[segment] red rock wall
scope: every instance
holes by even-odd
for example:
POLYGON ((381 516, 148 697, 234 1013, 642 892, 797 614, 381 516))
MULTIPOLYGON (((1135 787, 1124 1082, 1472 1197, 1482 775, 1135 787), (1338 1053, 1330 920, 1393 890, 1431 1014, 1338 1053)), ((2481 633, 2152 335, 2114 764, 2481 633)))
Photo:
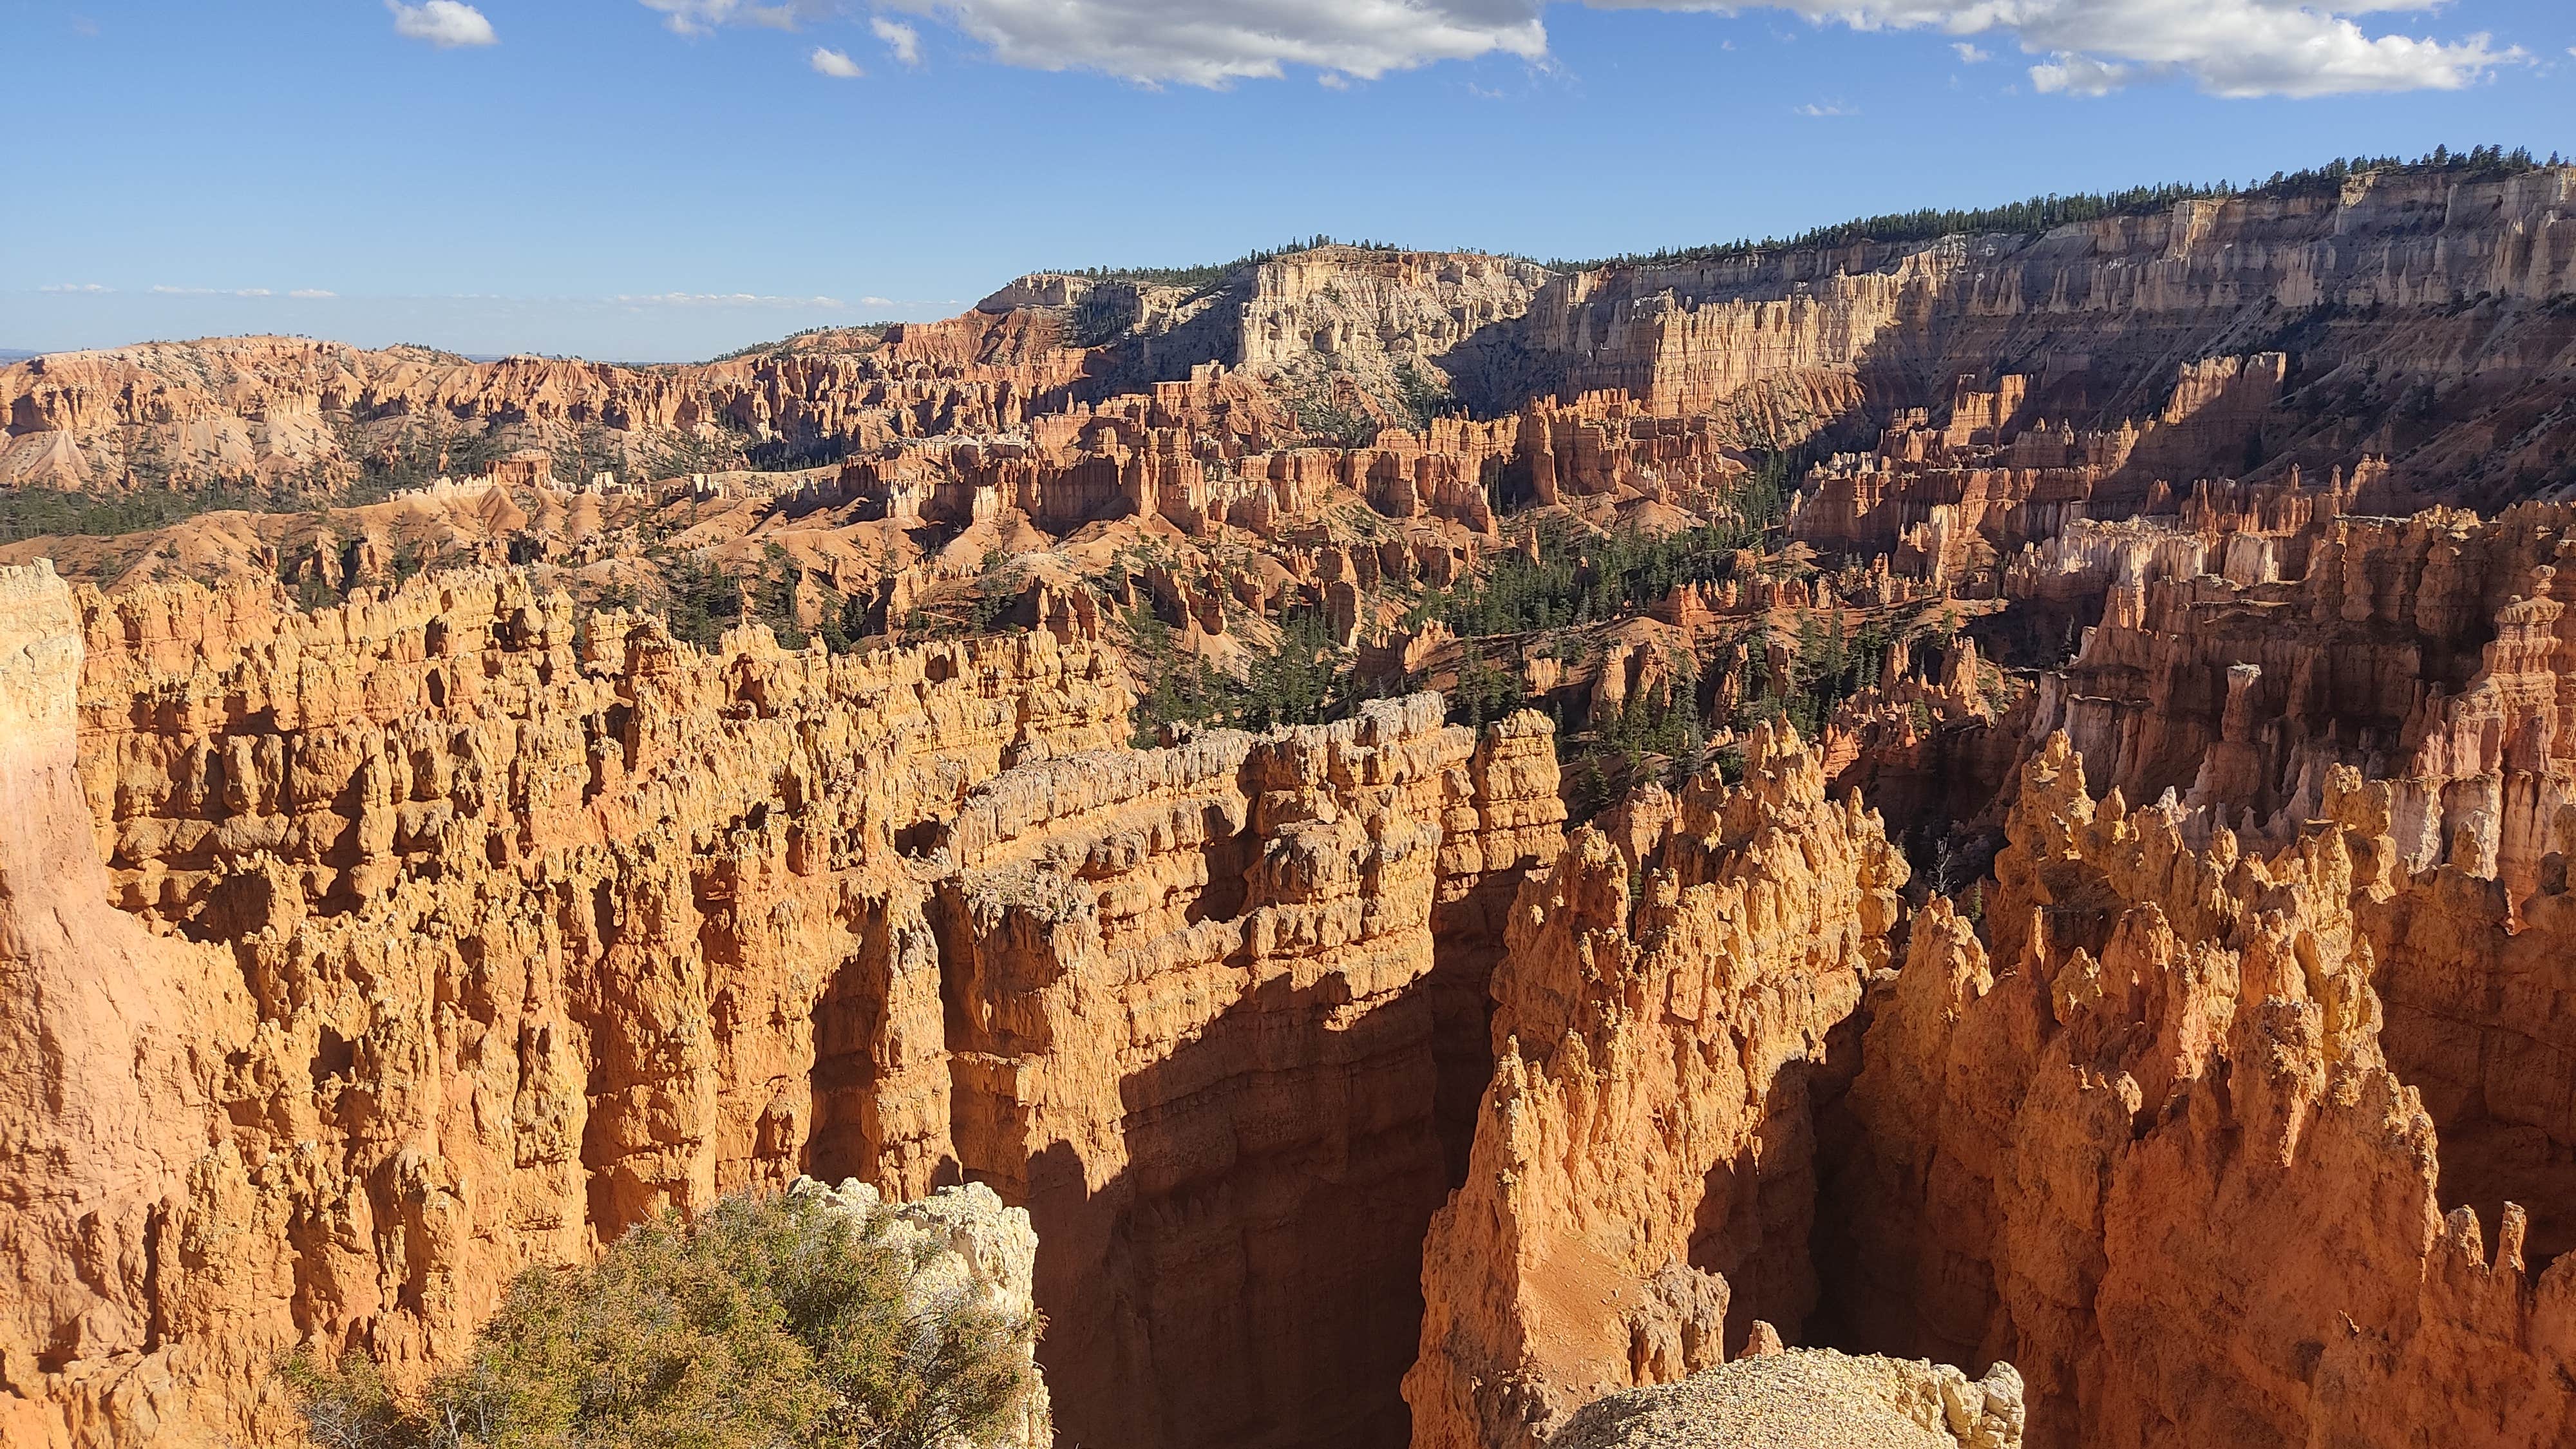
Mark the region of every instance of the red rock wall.
POLYGON ((1456 1019, 1454 997, 1485 983, 1440 970, 1434 915, 1466 911, 1553 849, 1562 815, 1546 726, 1527 715, 1484 737, 1442 725, 1435 695, 1367 707, 1356 721, 1259 738, 1223 732, 1155 753, 1063 757, 1008 772, 972 794, 945 842, 961 872, 938 886, 956 1061, 955 1147, 964 1168, 1030 1208, 1044 1238, 1037 1292, 1052 1325, 1042 1353, 1067 1438, 1142 1445, 1397 1443, 1405 1434, 1395 1383, 1413 1354, 1423 1228, 1449 1187, 1437 1112, 1452 1034, 1482 1032, 1481 1012, 1456 1019))
POLYGON ((1579 830, 1549 870, 1521 887, 1494 982, 1496 1062, 1465 1183, 1433 1221, 1424 1257, 1421 1355, 1404 1382, 1416 1449, 1536 1445, 1600 1392, 1673 1379, 1724 1357, 1731 1296, 1738 1342, 1756 1313, 1794 1333, 1816 1299, 1805 1239, 1815 1204, 1809 1094, 1834 1089, 1852 1067, 1828 1042, 1859 1002, 1862 973, 1883 964, 1907 866, 1856 803, 1830 804, 1818 756, 1763 727, 1749 743, 1742 787, 1694 782, 1642 861, 1627 859, 1603 833, 1579 830))
POLYGON ((2490 1255, 2476 1214, 2443 1211, 2439 1134, 2424 1098, 2385 1049, 2367 917, 2381 900, 2429 888, 2392 874, 2387 788, 2339 775, 2330 819, 2271 855, 2250 855, 2196 812, 2090 801, 2079 763, 2060 735, 2027 764, 1987 916, 1991 951, 1941 902, 1914 924, 1908 961, 1874 1014, 1850 1104, 1864 1135, 1827 1187, 1848 1335, 1920 1352, 2010 1357, 2029 1384, 2030 1442, 2040 1445, 2231 1445, 2251 1442, 2557 1444, 2576 1428, 2568 1368, 2576 1347, 2576 1268, 2527 1268, 2525 1215, 2505 1211, 2490 1255))
POLYGON ((8 1008, 26 1146, 4 1164, 32 1203, 0 1221, 26 1276, 0 1356, 15 1444, 181 1442, 195 1432, 282 1433, 272 1362, 295 1343, 374 1354, 404 1380, 461 1350, 518 1268, 585 1257, 643 1215, 811 1172, 910 1196, 972 1174, 1036 1218, 1048 1370, 1067 1435, 1141 1443, 1400 1441, 1423 1236, 1487 1069, 1483 1003, 1502 901, 1560 837, 1554 750, 1535 714, 1479 735, 1443 725, 1436 696, 1373 705, 1345 725, 1126 751, 1126 678, 1086 626, 843 656, 781 650, 755 627, 703 657, 626 614, 582 614, 508 572, 446 574, 337 611, 282 613, 270 591, 148 587, 110 598, 13 571, 5 685, 33 731, 6 779, 47 827, 6 856, 8 1008), (86 1041, 118 1079, 66 1111, 45 1039, 86 1041))
POLYGON ((1094 747, 1125 735, 1125 679, 1095 644, 1040 634, 840 657, 781 652, 757 629, 704 658, 623 615, 584 617, 511 575, 446 575, 379 602, 297 616, 262 595, 156 588, 108 600, 15 570, 7 687, 64 726, 11 768, 51 831, 5 865, 17 958, 3 1017, 43 1036, 98 1041, 83 1062, 144 1061, 152 1108, 111 1129, 80 1115, 137 1091, 28 1099, 12 1111, 13 1141, 66 1143, 8 1163, 13 1186, 79 1167, 87 1142, 132 1166, 76 1173, 90 1247, 69 1249, 44 1209, 11 1222, 39 1292, 1 1345, 10 1409, 28 1444, 183 1441, 196 1432, 277 1433, 273 1357, 297 1342, 370 1351, 403 1379, 460 1350, 520 1267, 582 1257, 647 1213, 828 1167, 910 1195, 952 1179, 937 956, 893 844, 1019 751, 1094 747), (80 920, 80 993, 48 982, 72 964, 28 929, 80 920), (66 729, 81 722, 77 776, 66 729))

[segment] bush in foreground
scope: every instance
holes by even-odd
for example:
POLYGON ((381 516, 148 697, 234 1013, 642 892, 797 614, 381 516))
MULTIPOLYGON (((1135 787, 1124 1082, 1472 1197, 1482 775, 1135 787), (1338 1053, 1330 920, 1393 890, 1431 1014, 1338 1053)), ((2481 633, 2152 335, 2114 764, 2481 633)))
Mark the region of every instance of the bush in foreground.
POLYGON ((775 1449, 823 1445, 915 1449, 1008 1441, 1038 1386, 1028 1352, 1039 1325, 958 1286, 925 1292, 922 1270, 944 1247, 902 1227, 886 1207, 855 1210, 826 1192, 797 1191, 763 1200, 728 1199, 690 1224, 666 1217, 634 1229, 594 1268, 531 1269, 519 1277, 467 1361, 437 1376, 417 1398, 393 1394, 361 1353, 334 1370, 301 1356, 285 1370, 316 1444, 326 1449, 605 1449, 775 1449))

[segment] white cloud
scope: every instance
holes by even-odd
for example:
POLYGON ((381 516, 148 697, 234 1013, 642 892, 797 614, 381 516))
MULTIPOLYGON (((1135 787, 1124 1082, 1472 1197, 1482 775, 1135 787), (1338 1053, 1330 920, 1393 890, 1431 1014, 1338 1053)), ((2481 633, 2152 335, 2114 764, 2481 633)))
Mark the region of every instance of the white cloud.
POLYGON ((1145 84, 1172 82, 1218 88, 1244 78, 1278 78, 1293 64, 1370 80, 1396 70, 1499 52, 1537 61, 1546 55, 1546 34, 1538 14, 1546 0, 893 0, 897 8, 936 16, 983 44, 1003 63, 1039 70, 1089 69, 1145 84))
POLYGON ((104 294, 113 292, 115 289, 94 283, 82 284, 52 284, 41 286, 38 290, 44 293, 69 294, 104 294))
POLYGON ((864 76, 864 70, 844 52, 817 46, 809 55, 809 64, 814 71, 827 76, 843 79, 858 78, 864 76))
POLYGON ((2128 66, 2107 63, 2082 54, 2058 55, 2053 61, 2030 67, 2028 73, 2036 90, 2044 94, 2061 93, 2099 97, 2120 88, 2132 77, 2128 66))
MULTIPOLYGON (((642 295, 619 295, 608 300, 625 306, 807 308, 830 310, 844 309, 849 304, 828 296, 796 297, 738 293, 730 294, 663 293, 642 295)), ((862 299, 874 303, 881 303, 883 299, 862 299)))
MULTIPOLYGON (((2227 97, 2323 95, 2464 87, 2529 56, 2480 32, 2451 41, 2366 32, 2356 18, 2379 12, 2430 9, 2436 0, 1762 0, 1766 7, 1863 30, 1932 28, 1960 37, 1996 37, 2045 60, 2030 69, 2039 89, 2089 94, 2148 79, 2184 78, 2206 93, 2227 97)), ((1740 0, 1585 0, 1599 8, 1738 9, 1740 0)))
MULTIPOLYGON (((1923 29, 1945 34, 1963 62, 1984 61, 2008 43, 2033 58, 2031 81, 2044 90, 2090 94, 2141 81, 2180 79, 2218 96, 2306 96, 2464 87, 2532 56, 2481 33, 2448 40, 2364 29, 2363 21, 2394 11, 2433 9, 2440 0, 1582 0, 1593 8, 1733 12, 1757 8, 1861 30, 1923 29)), ((1148 85, 1170 83, 1222 87, 1242 78, 1280 78, 1291 66, 1364 79, 1437 62, 1504 53, 1543 65, 1549 46, 1542 16, 1550 0, 879 0, 888 9, 935 18, 980 43, 1004 64, 1042 70, 1093 70, 1148 85)), ((698 35, 730 23, 791 28, 838 12, 842 0, 640 0, 682 34, 698 35)), ((919 35, 915 27, 878 15, 870 27, 904 65, 917 63, 919 35)))
POLYGON ((1795 114, 1810 117, 1845 117, 1859 114, 1858 110, 1839 102, 1806 104, 1793 108, 1795 114))
POLYGON ((385 0, 398 36, 426 41, 440 49, 496 45, 498 37, 488 19, 473 5, 454 0, 426 0, 420 4, 406 4, 399 0, 385 0))
POLYGON ((175 286, 157 283, 148 289, 155 295, 174 296, 257 298, 268 298, 276 294, 269 288, 248 288, 234 289, 175 286))
POLYGON ((303 300, 331 300, 337 298, 337 294, 331 290, 306 288, 290 290, 287 295, 292 299, 303 300))
POLYGON ((830 7, 812 0, 785 0, 781 3, 761 3, 757 0, 640 0, 646 7, 664 14, 667 27, 678 34, 695 36, 707 34, 720 25, 740 23, 793 31, 802 20, 816 18, 830 7))
POLYGON ((879 16, 871 17, 870 28, 874 35, 889 48, 899 62, 907 67, 920 65, 919 33, 916 28, 879 16))

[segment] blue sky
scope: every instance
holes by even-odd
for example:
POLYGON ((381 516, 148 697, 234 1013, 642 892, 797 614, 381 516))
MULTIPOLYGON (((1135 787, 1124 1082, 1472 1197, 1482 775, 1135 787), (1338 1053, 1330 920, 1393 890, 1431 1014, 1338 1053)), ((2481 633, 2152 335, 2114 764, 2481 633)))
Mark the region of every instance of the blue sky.
POLYGON ((2427 11, 2374 0, 1790 0, 1733 13, 1511 0, 801 0, 186 0, 0 0, 0 48, 16 134, 0 236, 0 348, 58 349, 251 330, 634 360, 689 360, 817 324, 950 315, 1020 271, 1060 265, 1207 262, 1311 232, 1566 257, 1792 231, 1854 214, 2169 180, 2245 179, 2345 155, 2496 143, 2576 153, 2576 9, 2561 0, 2465 0, 2427 11))

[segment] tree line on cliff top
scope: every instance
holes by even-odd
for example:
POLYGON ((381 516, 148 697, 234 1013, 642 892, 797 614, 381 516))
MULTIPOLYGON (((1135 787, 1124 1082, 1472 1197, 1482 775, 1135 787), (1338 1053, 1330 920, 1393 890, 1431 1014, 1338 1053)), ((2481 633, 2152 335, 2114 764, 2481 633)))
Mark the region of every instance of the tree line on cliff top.
POLYGON ((2395 156, 2356 156, 2238 186, 2229 182, 2159 184, 2103 193, 2047 194, 2000 206, 1969 209, 1926 208, 1866 217, 1812 229, 1789 238, 1765 238, 1625 254, 1588 261, 1556 261, 1546 264, 1553 270, 1578 270, 1609 266, 1663 265, 1725 259, 1779 251, 1844 246, 1862 242, 1909 243, 1962 234, 2030 234, 2111 217, 2154 214, 2183 201, 2228 198, 2282 199, 2335 193, 2354 175, 2445 175, 2464 182, 2502 179, 2561 162, 2555 153, 2543 164, 2526 148, 2483 146, 2459 152, 2441 146, 2411 161, 2395 156))
MULTIPOLYGON (((1818 227, 1786 238, 1770 237, 1625 253, 1583 260, 1558 258, 1542 264, 1558 273, 1614 266, 1666 265, 1725 259, 1777 251, 1840 246, 1862 242, 1907 243, 1960 234, 2003 233, 2029 234, 2111 217, 2153 214, 2182 201, 2236 197, 2284 198, 2332 193, 2355 175, 2448 175, 2463 182, 2503 179, 2562 161, 2555 152, 2544 164, 2524 147, 2481 146, 2455 152, 2445 145, 2412 160, 2396 156, 2354 156, 2252 182, 2166 183, 2098 193, 2046 194, 1998 206, 1966 209, 1928 208, 1863 217, 1818 227)), ((1231 261, 1178 267, 1092 267, 1063 273, 1097 279, 1206 289, 1243 268, 1332 244, 1388 252, 1406 249, 1380 241, 1341 242, 1319 235, 1269 249, 1257 249, 1231 261)))

